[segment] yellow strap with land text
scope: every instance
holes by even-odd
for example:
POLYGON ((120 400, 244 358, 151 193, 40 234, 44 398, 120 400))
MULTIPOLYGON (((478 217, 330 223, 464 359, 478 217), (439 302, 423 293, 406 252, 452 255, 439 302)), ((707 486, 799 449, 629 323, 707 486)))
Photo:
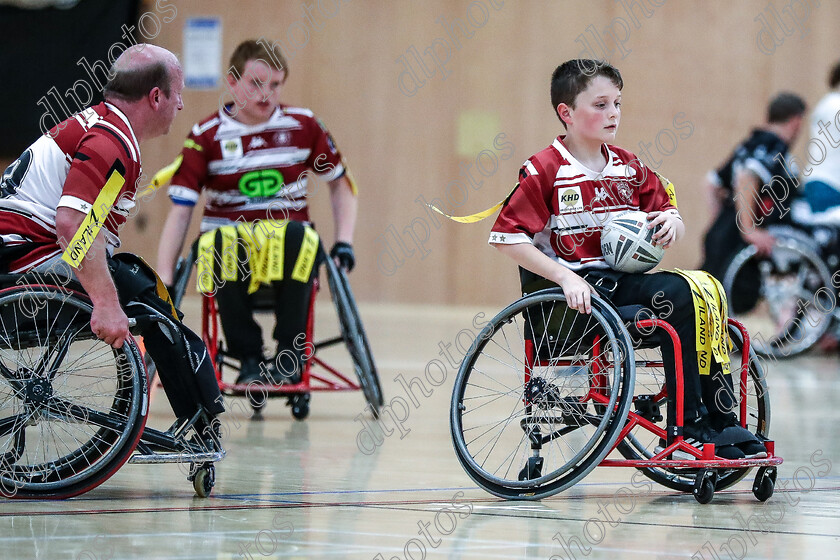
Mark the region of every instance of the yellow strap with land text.
POLYGON ((61 258, 73 267, 78 268, 95 240, 116 200, 119 193, 125 183, 125 178, 117 169, 113 169, 106 182, 80 226, 63 253, 61 258))
POLYGON ((672 271, 684 278, 688 283, 691 291, 695 312, 696 345, 700 375, 709 375, 711 371, 711 363, 712 359, 721 366, 722 373, 726 374, 730 373, 726 299, 722 286, 715 278, 703 271, 689 271, 677 269, 672 271))

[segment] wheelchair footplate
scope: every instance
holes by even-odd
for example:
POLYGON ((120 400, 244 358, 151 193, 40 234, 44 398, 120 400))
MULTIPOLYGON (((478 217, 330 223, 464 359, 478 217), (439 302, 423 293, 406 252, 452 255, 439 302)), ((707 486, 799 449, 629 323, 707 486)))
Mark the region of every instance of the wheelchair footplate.
POLYGON ((169 429, 164 432, 148 427, 144 429, 141 439, 128 462, 135 464, 181 463, 191 465, 187 479, 192 482, 196 493, 200 497, 208 497, 215 484, 215 463, 225 458, 226 452, 221 444, 219 432, 204 410, 199 410, 193 417, 176 421, 169 429))

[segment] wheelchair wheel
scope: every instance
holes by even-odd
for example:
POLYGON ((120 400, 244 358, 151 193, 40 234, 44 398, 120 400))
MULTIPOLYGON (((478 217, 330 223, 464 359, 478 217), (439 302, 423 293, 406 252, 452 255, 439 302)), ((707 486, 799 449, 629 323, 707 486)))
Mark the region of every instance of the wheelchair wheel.
POLYGON ((558 493, 580 480, 604 458, 612 448, 625 422, 631 402, 635 366, 627 351, 632 346, 627 332, 615 311, 598 297, 592 297, 592 315, 581 314, 568 308, 561 289, 548 289, 526 296, 507 307, 484 327, 464 357, 454 385, 450 416, 452 438, 457 456, 469 476, 488 492, 507 499, 539 499, 558 493))
POLYGON ((66 498, 86 492, 110 478, 129 457, 142 435, 148 408, 148 385, 139 349, 130 337, 121 349, 114 349, 95 337, 90 329, 91 302, 85 295, 47 286, 28 286, 0 291, 0 454, 0 490, 6 497, 29 498, 66 498))
POLYGON ((768 258, 758 256, 754 247, 748 246, 735 255, 724 276, 723 285, 728 297, 730 314, 745 324, 751 333, 755 333, 755 349, 758 354, 776 358, 791 357, 810 349, 826 332, 832 324, 836 302, 836 290, 833 286, 831 274, 819 254, 819 247, 802 233, 788 227, 770 229, 777 238, 777 244, 768 258))
MULTIPOLYGON (((650 419, 651 402, 656 404, 662 418, 656 423, 665 430, 666 406, 664 391, 665 381, 664 371, 660 365, 662 358, 660 348, 636 350, 636 384, 634 400, 636 412, 650 419), (653 362, 657 365, 647 365, 653 362)), ((768 438, 771 410, 762 364, 751 347, 747 379, 747 428, 761 438, 768 438)), ((624 457, 631 460, 650 459, 655 453, 655 448, 660 444, 659 437, 644 428, 634 427, 616 448, 624 457)), ((650 467, 638 469, 655 482, 672 489, 692 493, 698 469, 650 467)), ((730 323, 729 332, 733 347, 730 353, 733 381, 735 385, 736 406, 732 411, 739 414, 740 394, 738 389, 743 338, 739 329, 730 323)), ((715 489, 719 490, 732 486, 746 476, 750 468, 735 469, 719 469, 715 489)))
POLYGON ((330 290, 339 320, 341 333, 353 361, 355 370, 365 397, 375 417, 378 417, 379 409, 384 403, 384 398, 369 342, 358 311, 352 291, 344 271, 337 267, 331 258, 327 257, 325 261, 330 290))

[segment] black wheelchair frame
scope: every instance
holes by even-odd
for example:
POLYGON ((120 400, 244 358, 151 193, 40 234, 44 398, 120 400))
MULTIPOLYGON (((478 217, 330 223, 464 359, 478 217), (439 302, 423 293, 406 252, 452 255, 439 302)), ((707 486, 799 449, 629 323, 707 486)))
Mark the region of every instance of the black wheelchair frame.
POLYGON ((226 456, 215 423, 200 406, 191 417, 177 421, 165 432, 145 426, 149 411, 149 380, 142 354, 134 337, 152 327, 172 333, 177 329, 171 319, 141 303, 125 306, 132 334, 118 350, 98 339, 89 328, 93 306, 88 296, 75 285, 32 283, 26 275, 5 275, 0 278, 0 451, 0 494, 6 497, 62 499, 85 493, 106 481, 126 463, 188 463, 188 479, 199 497, 208 497, 215 483, 215 463, 226 456))
POLYGON ((754 335, 755 349, 758 354, 778 359, 796 356, 812 348, 826 333, 840 329, 840 310, 838 306, 838 289, 840 285, 840 243, 837 230, 825 226, 775 225, 767 228, 776 239, 776 245, 768 257, 758 255, 754 246, 746 246, 734 256, 721 280, 729 300, 730 314, 747 324, 754 335))

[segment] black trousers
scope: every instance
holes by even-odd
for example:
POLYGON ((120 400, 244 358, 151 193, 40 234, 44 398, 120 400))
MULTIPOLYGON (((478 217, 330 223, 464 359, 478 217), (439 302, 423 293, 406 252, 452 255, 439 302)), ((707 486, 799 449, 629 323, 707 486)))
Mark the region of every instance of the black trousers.
POLYGON ((290 279, 303 241, 304 227, 302 223, 289 221, 285 232, 283 280, 274 282, 270 287, 262 287, 255 294, 248 294, 250 276, 247 272, 238 281, 229 281, 218 288, 215 295, 222 328, 230 354, 237 359, 251 358, 262 359, 264 342, 261 328, 254 317, 254 310, 268 306, 273 309, 276 321, 272 337, 277 343, 277 351, 289 350, 298 353, 303 341, 302 337, 295 345, 295 337, 305 334, 311 294, 318 268, 317 261, 305 283, 290 279))
MULTIPOLYGON (((650 337, 659 344, 662 351, 668 397, 668 423, 675 426, 676 412, 675 400, 676 390, 676 359, 681 360, 683 367, 684 422, 688 422, 708 415, 715 424, 722 425, 729 416, 733 405, 731 375, 723 375, 719 364, 712 360, 710 375, 700 375, 697 360, 695 314, 692 295, 687 281, 676 274, 667 272, 648 274, 612 273, 616 278, 615 288, 612 292, 597 287, 599 294, 615 306, 640 305, 658 318, 666 321, 672 325, 678 334, 681 345, 681 355, 677 358, 670 336, 659 328, 650 337)), ((524 291, 533 292, 535 288, 548 287, 549 282, 520 268, 520 278, 524 291)), ((608 286, 612 286, 613 282, 604 282, 608 286)), ((593 284, 595 278, 587 278, 593 284)))
POLYGON ((181 313, 173 310, 165 290, 160 293, 156 274, 140 258, 127 253, 122 253, 108 259, 108 266, 117 289, 120 302, 129 318, 149 314, 146 305, 169 319, 172 330, 158 323, 150 322, 142 331, 145 348, 154 361, 165 392, 177 418, 190 417, 197 411, 200 405, 213 416, 225 412, 214 368, 203 340, 180 321, 181 313))
POLYGON ((690 288, 686 280, 676 274, 665 272, 649 274, 625 274, 619 280, 616 288, 609 298, 615 306, 634 305, 641 305, 649 310, 658 318, 666 321, 672 325, 679 336, 682 350, 680 357, 675 356, 673 344, 669 336, 659 329, 652 335, 660 345, 663 357, 668 397, 668 422, 673 425, 676 416, 674 395, 676 395, 676 359, 681 360, 683 368, 684 408, 684 421, 689 422, 706 415, 707 411, 702 399, 703 394, 696 353, 696 332, 694 306, 690 288))

